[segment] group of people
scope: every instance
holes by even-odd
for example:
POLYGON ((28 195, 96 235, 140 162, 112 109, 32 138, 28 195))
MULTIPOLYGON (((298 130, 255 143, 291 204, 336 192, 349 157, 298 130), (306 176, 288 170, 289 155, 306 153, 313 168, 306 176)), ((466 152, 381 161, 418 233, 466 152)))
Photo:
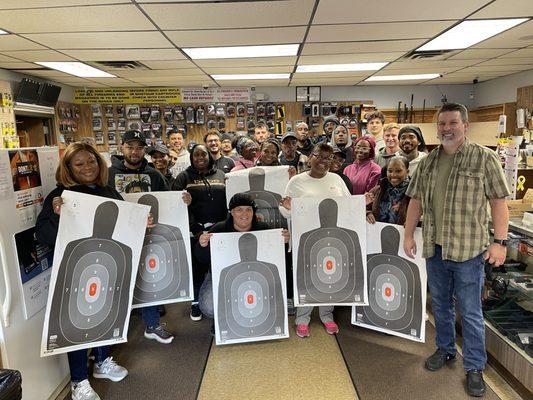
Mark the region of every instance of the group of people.
MULTIPOLYGON (((300 197, 326 197, 366 195, 368 223, 377 221, 405 225, 405 253, 410 257, 417 251, 413 235, 423 213, 423 256, 427 258, 428 277, 437 331, 437 352, 426 360, 426 369, 434 371, 455 358, 454 297, 458 299, 463 323, 463 351, 468 393, 481 396, 485 390, 482 374, 486 361, 481 296, 484 257, 499 266, 504 261, 507 220, 504 199, 508 191, 500 164, 493 152, 466 140, 468 117, 466 108, 459 104, 446 104, 438 112, 437 134, 442 144, 427 155, 421 130, 414 126, 384 125, 383 113, 376 112, 368 116, 367 133, 352 140, 346 127, 330 119, 325 122, 323 136, 311 137, 308 126, 302 122, 278 141, 259 123, 253 135, 228 135, 212 130, 205 134, 203 144, 195 144, 186 149, 182 133, 172 132, 168 137, 167 146, 157 145, 148 148, 143 134, 138 131, 126 131, 122 140, 122 155, 113 156, 109 169, 100 154, 89 144, 76 142, 67 147, 56 173, 57 187, 47 197, 37 221, 36 234, 38 241, 53 246, 56 239, 62 203, 61 192, 66 189, 121 200, 121 192, 183 190, 183 200, 188 206, 191 248, 193 252, 194 299, 191 306, 190 318, 195 321, 213 316, 213 306, 208 245, 211 234, 218 232, 244 232, 269 228, 256 217, 257 206, 247 194, 235 194, 226 207, 225 176, 228 172, 252 167, 288 165, 290 178, 279 207, 283 217, 290 219, 292 199, 300 197), (496 242, 489 245, 487 228, 487 199, 491 206, 496 242)), ((68 352, 71 374, 73 399, 99 399, 88 381, 87 350, 68 352)), ((163 343, 171 343, 175 335, 161 322, 158 307, 144 307, 141 312, 145 326, 144 337, 163 343)), ((95 358, 94 377, 121 381, 128 371, 114 362, 107 346, 93 349, 95 358)), ((308 338, 312 307, 296 307, 296 335, 308 338)), ((318 314, 328 334, 339 332, 331 306, 321 306, 318 314)), ((285 242, 289 241, 289 231, 283 230, 285 242)), ((290 298, 293 285, 288 283, 290 298)))

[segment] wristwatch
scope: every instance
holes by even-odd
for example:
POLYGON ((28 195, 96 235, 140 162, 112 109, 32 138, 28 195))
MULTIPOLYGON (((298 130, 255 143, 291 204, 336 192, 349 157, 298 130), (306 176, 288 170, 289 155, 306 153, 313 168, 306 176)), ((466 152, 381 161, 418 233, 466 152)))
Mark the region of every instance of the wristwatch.
POLYGON ((494 238, 493 243, 495 243, 499 244, 503 246, 507 246, 508 240, 504 239, 495 239, 494 238))

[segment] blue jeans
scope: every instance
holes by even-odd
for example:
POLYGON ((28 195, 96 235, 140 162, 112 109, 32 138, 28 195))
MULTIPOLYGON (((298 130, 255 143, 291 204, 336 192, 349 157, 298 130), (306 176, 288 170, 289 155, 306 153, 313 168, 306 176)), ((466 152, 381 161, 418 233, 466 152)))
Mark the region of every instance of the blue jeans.
POLYGON ((454 296, 458 303, 461 317, 463 344, 463 366, 465 370, 484 370, 487 358, 485 347, 485 330, 482 309, 481 298, 484 281, 484 265, 483 254, 463 262, 456 262, 442 259, 442 246, 435 245, 435 255, 427 260, 428 285, 432 298, 432 308, 435 319, 436 329, 436 346, 452 354, 456 354, 455 341, 455 307, 454 296))
POLYGON ((146 327, 151 327, 158 326, 160 322, 160 318, 159 311, 157 306, 148 306, 150 307, 145 307, 141 309, 142 318, 144 322, 146 327))
MULTIPOLYGON (((88 349, 81 349, 83 350, 78 350, 67 353, 72 383, 78 383, 88 378, 88 349)), ((109 357, 110 351, 110 346, 102 346, 100 347, 96 347, 92 349, 92 353, 95 357, 95 363, 100 363, 109 357)))

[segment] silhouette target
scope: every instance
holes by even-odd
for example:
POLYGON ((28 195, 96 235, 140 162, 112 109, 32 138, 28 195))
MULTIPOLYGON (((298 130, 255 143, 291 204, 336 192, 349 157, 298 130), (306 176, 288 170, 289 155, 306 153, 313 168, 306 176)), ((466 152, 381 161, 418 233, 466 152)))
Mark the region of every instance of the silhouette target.
POLYGON ((279 205, 281 200, 281 196, 280 194, 265 190, 265 171, 261 168, 254 168, 248 174, 250 191, 244 192, 248 194, 253 198, 257 207, 256 214, 262 217, 263 222, 267 223, 270 229, 279 228, 287 228, 287 221, 281 214, 279 210, 279 205))
POLYGON ((247 233, 241 236, 239 240, 239 249, 241 261, 223 269, 220 275, 218 295, 218 326, 223 341, 228 340, 276 335, 284 333, 285 320, 284 303, 281 281, 277 267, 273 264, 257 260, 257 239, 255 235, 247 233))
POLYGON ((133 303, 137 304, 155 302, 189 296, 189 269, 183 236, 177 227, 159 223, 159 203, 155 195, 147 194, 139 198, 138 203, 149 206, 155 226, 151 228, 147 228, 140 259, 135 288, 133 292, 133 303))
POLYGON ((130 248, 112 238, 118 215, 118 206, 113 202, 106 201, 100 204, 95 211, 92 236, 70 242, 66 247, 59 268, 50 311, 48 334, 48 349, 53 349, 102 340, 107 340, 122 337, 122 329, 125 324, 129 306, 129 286, 132 270, 132 252, 130 248))
POLYGON ((356 307, 356 313, 364 315, 362 322, 408 335, 419 336, 421 332, 422 318, 422 299, 420 275, 418 265, 398 255, 398 250, 400 242, 400 233, 392 226, 385 226, 381 232, 381 238, 382 254, 369 254, 367 260, 367 266, 369 298, 369 306, 356 307))
POLYGON ((299 300, 301 304, 325 303, 352 303, 364 300, 364 275, 361 249, 358 234, 354 231, 337 226, 338 206, 334 199, 324 199, 319 205, 320 227, 302 234, 299 243, 297 273, 297 280, 299 300))

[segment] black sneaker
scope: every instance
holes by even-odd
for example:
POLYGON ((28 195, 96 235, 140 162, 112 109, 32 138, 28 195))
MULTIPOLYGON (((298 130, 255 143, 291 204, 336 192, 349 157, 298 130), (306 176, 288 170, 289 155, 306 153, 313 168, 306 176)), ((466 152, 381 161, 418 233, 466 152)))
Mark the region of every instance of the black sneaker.
POLYGON ((151 327, 147 327, 144 333, 144 338, 156 340, 160 343, 167 344, 171 343, 174 338, 173 334, 164 327, 167 326, 163 323, 156 326, 151 327))
POLYGON ((454 362, 456 358, 455 354, 448 353, 448 352, 442 349, 437 349, 435 353, 426 359, 425 368, 431 371, 436 371, 444 366, 447 362, 454 362))
POLYGON ((191 307, 190 316, 191 320, 195 321, 199 321, 202 319, 203 315, 200 309, 198 304, 192 304, 191 307))
POLYGON ((215 325, 214 322, 211 326, 210 331, 210 333, 214 338, 215 334, 215 325))
POLYGON ((470 396, 479 397, 484 396, 486 389, 485 383, 483 378, 483 374, 481 370, 470 370, 466 372, 466 386, 467 392, 470 396))

